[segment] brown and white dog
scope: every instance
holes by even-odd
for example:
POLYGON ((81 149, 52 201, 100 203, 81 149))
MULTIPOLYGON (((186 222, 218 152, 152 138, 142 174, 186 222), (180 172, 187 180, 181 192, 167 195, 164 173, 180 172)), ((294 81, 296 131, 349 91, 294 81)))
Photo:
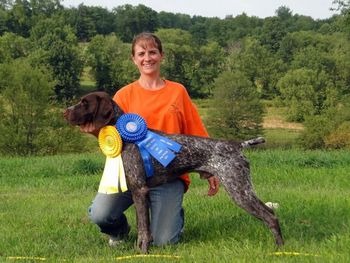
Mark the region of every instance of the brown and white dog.
MULTIPOLYGON (((182 145, 180 152, 176 153, 176 157, 167 167, 163 167, 158 161, 152 160, 155 175, 146 179, 143 161, 137 146, 132 143, 123 143, 122 157, 128 188, 131 191, 137 214, 138 240, 138 245, 143 253, 147 253, 149 245, 152 240, 149 224, 149 209, 147 199, 149 187, 161 184, 170 181, 187 172, 199 172, 208 176, 217 176, 227 192, 236 204, 253 216, 263 221, 271 230, 277 245, 283 245, 283 240, 279 222, 272 209, 265 205, 254 193, 250 176, 249 163, 240 150, 244 147, 264 142, 262 138, 241 142, 184 135, 170 135, 157 131, 153 131, 182 145)), ((90 124, 96 131, 107 125, 114 125, 116 121, 123 113, 106 92, 93 92, 82 97, 79 103, 66 109, 63 117, 72 125, 83 125, 90 124)))

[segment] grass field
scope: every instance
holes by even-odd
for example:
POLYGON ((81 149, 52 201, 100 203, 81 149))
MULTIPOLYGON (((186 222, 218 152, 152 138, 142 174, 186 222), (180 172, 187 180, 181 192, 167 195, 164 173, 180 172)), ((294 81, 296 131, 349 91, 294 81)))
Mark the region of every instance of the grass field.
POLYGON ((207 183, 192 175, 193 182, 189 192, 185 196, 186 227, 181 244, 160 248, 152 247, 150 253, 151 257, 136 258, 137 253, 134 249, 136 234, 134 208, 127 211, 132 228, 129 240, 118 248, 108 248, 106 239, 88 219, 87 209, 95 194, 104 164, 104 157, 99 153, 93 154, 22 158, 0 158, 0 262, 92 262, 349 262, 350 232, 350 153, 346 151, 337 151, 327 152, 319 151, 305 152, 293 149, 283 150, 267 150, 245 151, 251 162, 253 182, 259 197, 265 202, 270 201, 279 203, 280 207, 276 212, 280 220, 286 244, 283 248, 276 250, 271 234, 263 224, 232 204, 224 190, 220 191, 218 195, 210 198, 206 196, 207 183))

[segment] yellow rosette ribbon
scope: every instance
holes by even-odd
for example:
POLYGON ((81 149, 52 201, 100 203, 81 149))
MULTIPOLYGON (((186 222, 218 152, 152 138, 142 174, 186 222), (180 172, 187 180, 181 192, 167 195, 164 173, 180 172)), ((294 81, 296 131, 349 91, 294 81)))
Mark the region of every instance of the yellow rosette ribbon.
POLYGON ((106 160, 104 169, 102 177, 100 183, 98 191, 99 193, 110 194, 119 193, 119 187, 122 192, 127 191, 127 187, 124 169, 121 155, 122 147, 122 141, 121 137, 119 133, 114 126, 104 126, 100 131, 98 136, 99 146, 102 151, 106 156, 106 160))

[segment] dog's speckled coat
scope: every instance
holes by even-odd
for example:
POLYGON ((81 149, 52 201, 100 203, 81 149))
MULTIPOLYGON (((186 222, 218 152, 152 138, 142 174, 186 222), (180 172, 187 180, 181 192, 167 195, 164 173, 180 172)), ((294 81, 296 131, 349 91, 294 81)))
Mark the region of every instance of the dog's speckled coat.
MULTIPOLYGON (((278 219, 274 214, 273 210, 268 207, 258 198, 254 192, 250 176, 249 162, 243 155, 241 151, 243 147, 256 144, 263 142, 263 138, 259 138, 243 142, 238 142, 193 136, 183 135, 170 135, 155 131, 183 145, 180 152, 176 154, 176 158, 165 168, 160 164, 156 160, 152 159, 154 170, 154 176, 147 180, 143 166, 143 162, 139 152, 138 147, 134 144, 124 143, 123 147, 122 156, 126 177, 128 187, 132 193, 137 215, 138 239, 138 244, 142 252, 147 253, 149 245, 152 239, 149 226, 149 209, 147 199, 147 195, 149 187, 161 184, 171 180, 186 172, 202 172, 207 177, 214 175, 217 176, 224 187, 236 204, 255 217, 261 220, 269 227, 273 234, 277 245, 283 245, 283 240, 278 219)), ((79 103, 66 109, 64 116, 71 125, 79 125, 91 122, 97 130, 106 125, 113 125, 123 112, 105 92, 92 92, 81 98, 79 103)))

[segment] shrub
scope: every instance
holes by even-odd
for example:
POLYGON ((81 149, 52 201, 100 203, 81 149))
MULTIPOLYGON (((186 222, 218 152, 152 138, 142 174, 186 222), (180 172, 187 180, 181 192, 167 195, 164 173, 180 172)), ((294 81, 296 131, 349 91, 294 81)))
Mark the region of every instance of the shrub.
POLYGON ((346 121, 341 124, 333 131, 327 136, 325 138, 325 146, 328 148, 333 148, 337 149, 342 148, 346 148, 350 149, 350 121, 346 121))
POLYGON ((322 115, 318 115, 320 116, 307 117, 304 123, 305 128, 301 135, 300 142, 301 146, 307 149, 313 149, 324 148, 325 146, 324 138, 331 132, 332 128, 328 116, 322 115))
POLYGON ((322 114, 318 116, 308 117, 304 123, 305 129, 302 134, 301 138, 301 142, 302 146, 309 149, 322 148, 349 148, 350 144, 350 99, 346 97, 335 107, 329 109, 322 114))
POLYGON ((246 139, 261 134, 262 130, 261 127, 263 112, 263 108, 258 93, 252 83, 242 72, 224 72, 215 80, 214 87, 212 104, 208 113, 208 129, 212 136, 219 137, 237 139, 246 139))
POLYGON ((52 103, 51 98, 53 94, 54 83, 45 69, 31 66, 26 60, 15 60, 9 64, 3 64, 0 70, 1 88, 0 103, 1 107, 0 112, 0 154, 5 155, 33 155, 54 154, 62 152, 78 152, 85 151, 87 148, 85 140, 78 130, 68 126, 65 122, 62 115, 62 110, 52 103))

